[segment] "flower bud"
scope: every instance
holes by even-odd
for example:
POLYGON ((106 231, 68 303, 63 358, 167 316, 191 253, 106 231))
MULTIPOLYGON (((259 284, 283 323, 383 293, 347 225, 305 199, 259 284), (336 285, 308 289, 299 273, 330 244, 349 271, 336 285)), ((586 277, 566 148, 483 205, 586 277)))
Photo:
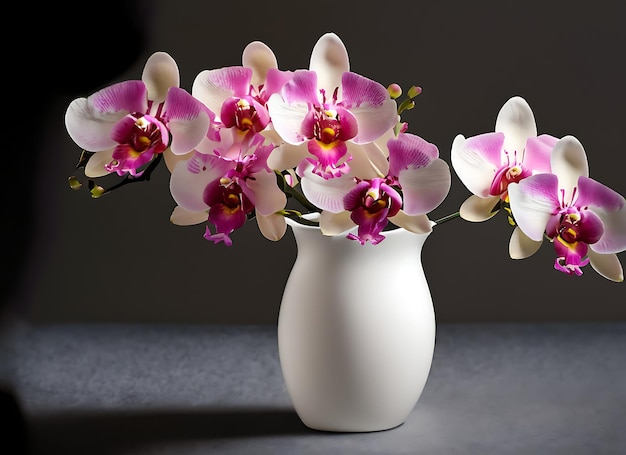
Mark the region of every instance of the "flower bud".
POLYGON ((396 99, 401 96, 402 92, 402 89, 398 84, 394 83, 390 85, 389 85, 387 89, 392 99, 396 99))
POLYGON ((417 86, 412 86, 408 91, 408 92, 407 96, 412 99, 413 98, 417 97, 422 92, 422 88, 417 86))

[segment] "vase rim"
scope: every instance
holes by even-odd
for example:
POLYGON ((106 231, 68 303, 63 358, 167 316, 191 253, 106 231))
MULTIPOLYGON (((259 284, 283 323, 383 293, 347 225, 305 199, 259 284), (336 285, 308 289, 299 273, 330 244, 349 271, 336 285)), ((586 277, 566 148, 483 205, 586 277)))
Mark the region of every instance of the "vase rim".
MULTIPOLYGON (((424 233, 417 233, 411 232, 401 227, 397 226, 391 229, 382 232, 383 235, 387 236, 391 235, 393 236, 398 235, 404 232, 417 236, 428 236, 432 231, 432 227, 437 224, 431 220, 431 231, 424 233)), ((315 226, 303 224, 291 218, 285 217, 286 222, 292 229, 296 227, 303 230, 315 230, 320 231, 319 225, 315 226)), ((320 212, 314 212, 310 213, 302 214, 302 218, 314 221, 319 221, 320 216, 320 212)), ((356 231, 358 227, 357 225, 342 232, 328 237, 335 237, 345 235, 351 231, 356 231)))

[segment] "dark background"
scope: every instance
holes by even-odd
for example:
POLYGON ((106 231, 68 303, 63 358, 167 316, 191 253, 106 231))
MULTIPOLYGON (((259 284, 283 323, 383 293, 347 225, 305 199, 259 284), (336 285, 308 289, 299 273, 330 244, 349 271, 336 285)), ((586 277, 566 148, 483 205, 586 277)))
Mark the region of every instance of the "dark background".
MULTIPOLYGON (((150 182, 130 185, 99 200, 92 200, 87 191, 72 192, 67 183, 81 152, 65 132, 64 113, 69 103, 106 85, 126 79, 139 79, 147 57, 157 50, 169 52, 179 64, 182 87, 188 89, 201 70, 241 64, 241 53, 248 42, 261 39, 275 51, 281 69, 307 68, 313 45, 324 32, 337 32, 348 49, 352 70, 385 84, 396 82, 406 89, 413 84, 423 87, 415 109, 406 115, 411 131, 438 145, 441 157, 450 164, 450 145, 458 133, 470 136, 493 130, 498 109, 514 94, 526 98, 535 114, 539 133, 576 136, 587 150, 591 176, 624 195, 626 96, 624 4, 620 2, 492 1, 477 2, 389 2, 368 6, 362 2, 205 2, 185 1, 115 2, 75 9, 44 7, 24 30, 32 43, 26 52, 20 40, 11 39, 5 86, 11 105, 4 170, 3 254, 5 263, 3 307, 34 323, 83 321, 92 322, 276 324, 283 287, 297 251, 290 232, 277 244, 264 239, 252 222, 233 235, 234 246, 215 245, 202 239, 203 226, 179 227, 168 222, 174 203, 168 191, 168 173, 163 166, 150 182)), ((532 258, 516 262, 507 256, 511 229, 502 215, 484 223, 472 224, 459 219, 437 227, 425 245, 423 260, 439 322, 508 321, 602 321, 626 319, 624 284, 611 283, 587 266, 581 278, 568 277, 553 269, 554 254, 548 243, 532 258)), ((456 211, 469 193, 453 173, 452 189, 446 201, 431 216, 432 220, 456 211)))

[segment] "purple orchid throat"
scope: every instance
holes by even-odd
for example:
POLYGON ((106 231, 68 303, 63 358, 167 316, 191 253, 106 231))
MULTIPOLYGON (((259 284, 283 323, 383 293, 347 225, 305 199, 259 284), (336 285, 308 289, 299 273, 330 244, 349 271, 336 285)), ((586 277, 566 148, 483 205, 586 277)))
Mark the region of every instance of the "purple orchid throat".
POLYGON ((510 183, 517 183, 528 176, 532 175, 532 170, 523 166, 524 156, 524 152, 520 153, 520 159, 518 159, 518 152, 514 150, 512 154, 504 149, 503 153, 506 158, 506 163, 501 166, 496 172, 489 190, 489 194, 493 196, 501 196, 506 199, 507 194, 507 190, 510 183))
POLYGON ((208 219, 215 227, 216 233, 212 234, 208 226, 204 235, 204 238, 215 243, 223 242, 227 245, 233 245, 229 235, 245 223, 248 214, 254 210, 254 206, 245 195, 240 185, 234 180, 223 178, 214 181, 206 187, 203 196, 204 201, 210 208, 208 219))
POLYGON ((270 117, 266 107, 252 96, 245 96, 240 98, 236 97, 232 97, 224 101, 221 111, 220 116, 223 125, 227 128, 235 127, 241 131, 250 131, 254 133, 258 133, 264 130, 270 122, 270 117))
POLYGON ((139 170, 153 159, 155 155, 162 153, 169 146, 169 133, 164 124, 158 118, 146 114, 134 113, 128 115, 115 126, 112 132, 112 137, 118 144, 115 148, 112 155, 113 160, 104 167, 110 172, 115 172, 120 176, 129 173, 133 176, 139 176, 144 172, 139 170))
POLYGON ((349 233, 346 238, 359 241, 363 245, 368 241, 375 245, 381 242, 385 237, 381 233, 388 223, 388 218, 397 214, 402 205, 402 198, 395 189, 390 186, 390 180, 385 178, 376 178, 369 180, 357 180, 357 184, 344 198, 345 209, 351 211, 350 218, 358 227, 357 234, 349 233))
POLYGON ((313 104, 303 122, 302 128, 305 136, 309 141, 307 145, 309 153, 316 158, 306 158, 314 166, 313 173, 326 179, 339 177, 350 172, 348 162, 353 158, 349 155, 344 162, 340 163, 348 151, 346 142, 356 137, 358 126, 355 118, 349 111, 338 104, 337 99, 338 87, 333 91, 332 102, 327 104, 325 91, 320 89, 322 104, 313 104))
POLYGON ((576 203, 578 191, 578 187, 574 187, 570 204, 565 201, 565 189, 560 189, 560 209, 556 215, 552 217, 546 228, 546 235, 552 240, 557 256, 554 265, 555 269, 568 274, 582 275, 582 268, 591 261, 587 258, 588 246, 596 243, 603 237, 604 229, 601 219, 586 206, 577 206, 576 203))

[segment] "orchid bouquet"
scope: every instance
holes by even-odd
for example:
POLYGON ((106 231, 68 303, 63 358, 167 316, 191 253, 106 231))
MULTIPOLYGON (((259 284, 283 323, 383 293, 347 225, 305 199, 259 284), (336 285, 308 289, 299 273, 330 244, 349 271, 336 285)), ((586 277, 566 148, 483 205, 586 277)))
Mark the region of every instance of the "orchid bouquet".
MULTIPOLYGON (((343 235, 363 245, 384 242, 385 231, 398 226, 414 233, 426 233, 441 223, 457 217, 472 222, 486 221, 502 211, 513 228, 508 251, 514 260, 532 256, 547 239, 556 252, 555 269, 578 277, 587 263, 608 280, 623 282, 623 271, 617 254, 626 250, 626 201, 622 195, 590 178, 586 155, 582 145, 573 135, 559 138, 546 134, 538 135, 534 115, 526 100, 515 95, 498 112, 494 131, 467 138, 459 134, 452 143, 451 166, 472 195, 451 215, 432 222, 427 215, 445 200, 451 187, 451 169, 440 156, 437 146, 410 132, 401 114, 414 107, 421 88, 413 86, 405 93, 396 83, 386 86, 350 70, 347 50, 338 35, 327 32, 313 46, 308 69, 280 70, 273 50, 258 40, 244 47, 241 65, 202 71, 196 76, 190 93, 181 87, 177 62, 168 53, 156 52, 148 58, 140 80, 122 81, 70 102, 65 119, 68 134, 82 150, 77 168, 83 168, 92 197, 98 198, 128 183, 143 181, 163 162, 170 172, 170 193, 176 205, 169 220, 182 226, 206 223, 204 239, 231 246, 235 231, 254 219, 264 237, 276 242, 286 233, 286 217, 301 223, 318 225, 323 235, 343 235), (111 175, 120 180, 106 189, 100 183, 111 175)), ((76 176, 69 177, 70 186, 75 189, 84 186, 76 176)))

